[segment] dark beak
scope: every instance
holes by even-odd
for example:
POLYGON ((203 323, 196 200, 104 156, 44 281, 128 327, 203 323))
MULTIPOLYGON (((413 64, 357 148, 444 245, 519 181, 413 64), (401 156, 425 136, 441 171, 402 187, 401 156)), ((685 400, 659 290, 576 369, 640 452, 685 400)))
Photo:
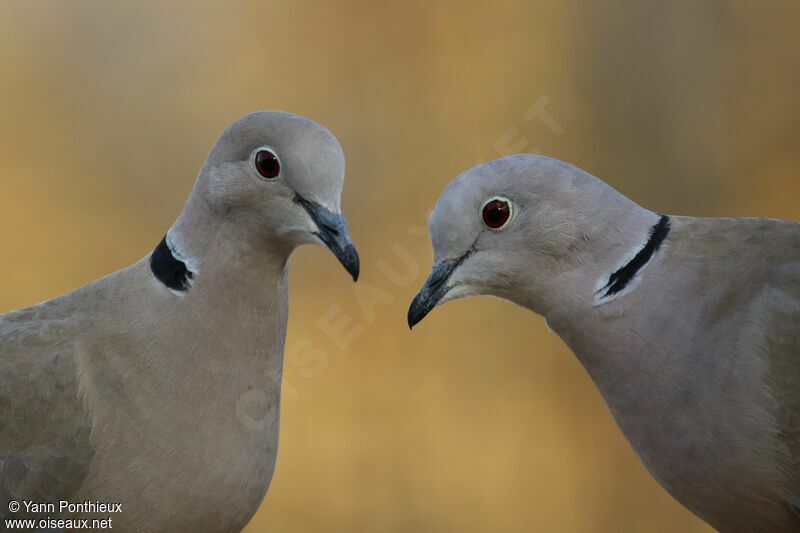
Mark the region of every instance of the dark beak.
POLYGON ((427 314, 435 307, 451 288, 448 281, 454 271, 469 255, 469 253, 455 259, 445 260, 435 264, 430 275, 411 304, 408 313, 408 326, 413 329, 414 326, 424 319, 427 314))
POLYGON ((347 225, 344 217, 316 203, 308 201, 298 196, 294 200, 305 209, 316 224, 319 230, 313 233, 325 243, 352 277, 354 281, 358 280, 360 268, 359 255, 349 236, 347 225))

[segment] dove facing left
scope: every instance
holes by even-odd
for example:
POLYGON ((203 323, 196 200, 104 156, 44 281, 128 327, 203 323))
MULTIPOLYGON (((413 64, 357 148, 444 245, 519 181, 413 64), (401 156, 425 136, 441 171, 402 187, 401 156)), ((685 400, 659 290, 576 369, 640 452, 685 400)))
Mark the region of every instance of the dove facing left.
POLYGON ((701 218, 658 214, 635 203, 598 178, 565 162, 532 154, 518 154, 480 165, 453 179, 439 199, 429 221, 436 258, 432 273, 410 306, 407 321, 414 327, 436 306, 453 299, 476 295, 494 295, 541 314, 579 359, 600 391, 618 424, 653 477, 684 506, 722 533, 800 532, 800 225, 793 222, 750 218, 701 218))
MULTIPOLYGON (((356 280, 360 263, 339 206, 344 177, 344 155, 336 138, 320 124, 293 114, 266 110, 241 117, 220 136, 203 166, 183 212, 152 253, 135 264, 59 298, 0 317, 0 516, 43 519, 25 503, 102 502, 121 504, 121 511, 111 515, 115 529, 126 531, 240 531, 262 502, 273 474, 277 450, 281 379, 287 318, 287 260, 294 249, 304 243, 327 246, 356 280), (22 510, 10 516, 9 501, 20 501, 22 510)), ((85 508, 78 507, 57 516, 66 519, 94 518, 85 508)))

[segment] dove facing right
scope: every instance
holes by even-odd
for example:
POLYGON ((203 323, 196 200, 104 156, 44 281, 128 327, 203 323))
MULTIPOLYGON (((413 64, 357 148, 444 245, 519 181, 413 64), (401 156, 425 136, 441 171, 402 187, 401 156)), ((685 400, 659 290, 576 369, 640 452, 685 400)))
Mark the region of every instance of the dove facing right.
POLYGON ((306 243, 328 247, 355 280, 359 273, 359 258, 339 206, 344 178, 344 154, 336 138, 324 126, 295 114, 266 110, 241 117, 222 133, 202 167, 183 212, 151 254, 131 266, 59 298, 0 317, 0 518, 43 520, 48 518, 74 521, 66 529, 90 529, 95 520, 113 519, 113 528, 123 531, 239 532, 258 509, 270 484, 277 453, 284 347, 288 310, 288 260, 294 249, 306 243), (114 506, 114 513, 98 511, 86 501, 114 506))

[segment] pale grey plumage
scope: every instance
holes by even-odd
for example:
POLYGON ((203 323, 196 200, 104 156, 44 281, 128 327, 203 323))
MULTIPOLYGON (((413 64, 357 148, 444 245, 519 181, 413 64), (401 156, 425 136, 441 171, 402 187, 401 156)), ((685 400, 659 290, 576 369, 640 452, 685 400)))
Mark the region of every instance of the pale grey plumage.
POLYGON ((598 179, 570 165, 541 156, 519 155, 484 164, 455 178, 439 200, 430 221, 437 266, 464 256, 459 266, 449 269, 447 281, 429 280, 411 307, 409 319, 413 326, 436 304, 472 294, 488 294, 505 298, 541 314, 578 357, 602 393, 617 422, 653 476, 680 502, 722 532, 800 531, 800 225, 778 220, 669 217, 670 231, 661 245, 620 293, 604 299, 599 292, 610 276, 643 249, 660 217, 629 200, 598 179), (500 231, 491 231, 481 223, 480 206, 494 195, 509 198, 517 211, 514 219, 500 231))
POLYGON ((97 500, 123 503, 123 513, 113 516, 115 529, 130 531, 238 531, 244 527, 258 507, 269 485, 276 458, 283 350, 287 315, 287 259, 298 244, 327 242, 355 277, 359 266, 339 209, 345 162, 338 142, 325 128, 305 118, 281 112, 261 112, 245 116, 225 131, 208 156, 185 209, 166 237, 174 265, 183 260, 193 274, 187 291, 171 289, 155 276, 150 257, 72 293, 37 306, 0 317, 0 514, 6 515, 8 500, 44 502, 97 500), (281 175, 269 180, 259 175, 252 157, 264 145, 280 157, 281 175))

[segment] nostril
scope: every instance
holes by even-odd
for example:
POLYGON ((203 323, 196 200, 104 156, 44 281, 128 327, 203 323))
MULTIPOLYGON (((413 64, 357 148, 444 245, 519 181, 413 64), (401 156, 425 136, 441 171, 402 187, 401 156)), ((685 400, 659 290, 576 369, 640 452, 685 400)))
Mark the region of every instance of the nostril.
POLYGON ((323 225, 325 230, 331 234, 335 236, 339 236, 340 232, 339 231, 336 227, 330 225, 324 224, 323 225))

